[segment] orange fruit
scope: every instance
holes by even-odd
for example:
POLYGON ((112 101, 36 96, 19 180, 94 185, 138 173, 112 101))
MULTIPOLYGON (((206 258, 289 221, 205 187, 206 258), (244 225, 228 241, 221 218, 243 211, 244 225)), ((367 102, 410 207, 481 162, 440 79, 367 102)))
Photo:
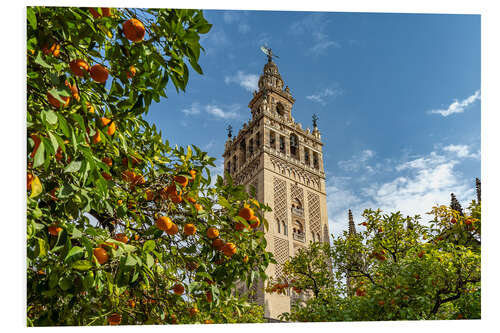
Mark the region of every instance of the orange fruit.
POLYGON ((116 129, 116 125, 115 122, 105 117, 102 117, 101 120, 102 126, 104 127, 108 126, 106 133, 111 136, 115 133, 116 129), (108 125, 109 123, 109 127, 108 125))
POLYGON ((145 193, 146 195, 146 200, 149 201, 153 200, 154 196, 154 192, 152 190, 148 189, 147 189, 145 193))
POLYGON ((127 72, 127 78, 129 79, 133 78, 136 74, 136 69, 133 65, 131 66, 130 66, 127 72))
POLYGON ((233 243, 229 243, 231 242, 227 243, 223 246, 222 250, 225 255, 229 257, 232 257, 237 251, 236 245, 233 243))
POLYGON ((260 224, 260 219, 256 216, 255 215, 250 219, 248 220, 251 221, 250 226, 253 229, 257 228, 260 224))
POLYGON ((53 43, 50 48, 46 45, 43 47, 42 48, 43 53, 46 55, 52 54, 53 55, 56 57, 59 55, 60 51, 60 45, 56 43, 53 43))
POLYGON ((166 231, 167 234, 171 235, 175 235, 178 231, 178 226, 174 223, 172 223, 172 226, 168 229, 166 231))
POLYGON ((156 220, 156 227, 161 230, 166 231, 170 229, 172 227, 173 223, 169 217, 163 216, 156 220))
POLYGON ((134 184, 142 185, 146 183, 144 176, 140 175, 137 175, 134 179, 134 184))
POLYGON ((105 249, 98 247, 93 250, 93 253, 97 260, 101 265, 107 262, 109 258, 109 256, 105 249))
POLYGON ((219 236, 219 232, 218 229, 214 228, 215 227, 211 227, 207 229, 207 235, 209 239, 214 239, 218 237, 219 236))
POLYGON ((110 181, 108 180, 112 180, 112 176, 108 173, 104 172, 101 172, 101 175, 104 179, 110 181))
POLYGON ((88 102, 86 102, 87 111, 91 113, 95 113, 93 112, 95 111, 93 105, 88 102))
POLYGON ((241 208, 238 215, 246 220, 250 220, 254 215, 254 213, 252 209, 248 207, 244 207, 242 208, 241 208))
POLYGON ((65 86, 66 86, 70 89, 72 97, 76 99, 78 101, 80 100, 78 88, 77 89, 76 83, 72 85, 71 85, 69 81, 66 80, 65 82, 65 86))
POLYGON ((206 296, 207 302, 211 303, 213 299, 212 300, 212 295, 211 291, 206 291, 206 296))
POLYGON ((134 308, 136 304, 134 300, 133 299, 129 299, 131 300, 128 300, 128 305, 133 308, 134 308))
POLYGON ((57 226, 58 225, 52 225, 48 227, 48 231, 52 236, 56 236, 63 230, 62 228, 57 226))
POLYGON ((195 206, 196 210, 199 211, 203 210, 203 206, 199 204, 196 203, 195 206))
POLYGON ((136 234, 135 233, 134 238, 136 241, 140 239, 138 238, 140 238, 138 234, 136 234))
POLYGON ((196 316, 199 312, 199 310, 197 308, 193 307, 189 309, 189 312, 191 316, 196 316))
POLYGON ((241 231, 245 229, 246 228, 244 224, 240 222, 238 222, 235 224, 235 228, 237 231, 241 231))
MULTIPOLYGON (((61 105, 60 101, 53 96, 50 92, 47 92, 47 98, 49 103, 56 108, 60 109, 61 105)), ((65 102, 64 105, 61 106, 65 107, 68 106, 70 102, 70 97, 68 96, 60 96, 61 99, 65 102)))
POLYGON ((89 11, 94 18, 100 18, 101 16, 98 11, 94 8, 89 8, 89 11))
POLYGON ((133 182, 135 180, 136 176, 135 172, 134 172, 131 170, 126 170, 122 172, 122 179, 127 182, 133 182))
POLYGON ((192 197, 188 197, 187 200, 192 203, 195 204, 196 203, 196 199, 192 197))
POLYGON ((108 317, 108 323, 111 325, 119 325, 121 321, 121 315, 116 313, 115 313, 108 317))
POLYGON ((121 242, 126 243, 127 243, 129 239, 128 238, 125 233, 119 233, 115 235, 114 239, 121 242))
POLYGON ((175 176, 174 179, 175 183, 176 182, 183 187, 186 187, 188 183, 188 179, 184 176, 175 176))
POLYGON ((185 235, 194 235, 196 233, 196 229, 195 225, 189 223, 185 225, 183 230, 185 235))
POLYGON ((127 20, 123 25, 123 31, 126 38, 133 42, 138 42, 143 40, 145 35, 145 28, 142 22, 134 18, 127 20))
POLYGON ((244 263, 247 263, 249 260, 248 254, 247 256, 246 254, 242 260, 244 263))
POLYGON ((33 158, 36 154, 36 153, 41 142, 41 138, 36 135, 32 134, 30 137, 33 139, 34 143, 34 147, 30 157, 33 158))
POLYGON ((174 285, 173 289, 174 293, 178 295, 182 295, 184 293, 184 289, 185 290, 183 285, 181 284, 177 284, 175 285, 174 285))
POLYGON ((213 324, 214 322, 210 319, 206 319, 208 320, 204 320, 204 324, 213 324))
POLYGON ((382 306, 385 304, 385 301, 381 300, 379 300, 378 303, 381 307, 382 306))
POLYGON ((102 157, 102 162, 106 164, 107 166, 111 167, 113 163, 113 160, 109 157, 104 157, 103 159, 102 157))
POLYGON ((80 77, 84 77, 85 73, 89 71, 89 65, 82 59, 74 59, 76 60, 72 60, 69 64, 69 67, 72 73, 76 76, 80 77))
POLYGON ((98 64, 94 65, 90 68, 90 75, 93 80, 99 83, 105 83, 108 78, 109 73, 107 68, 105 66, 98 64))
POLYGON ((101 7, 101 11, 103 16, 106 17, 110 17, 111 15, 111 8, 105 8, 101 7))
POLYGON ((100 142, 101 142, 100 132, 96 130, 96 134, 92 137, 92 141, 95 145, 96 144, 100 142))
POLYGON ((222 249, 224 245, 224 243, 222 239, 218 238, 217 238, 212 241, 213 248, 214 247, 218 250, 222 249))
POLYGON ((182 202, 182 198, 180 194, 172 194, 170 195, 170 199, 173 203, 177 204, 182 202))
POLYGON ((61 160, 63 156, 62 155, 62 151, 60 146, 57 150, 56 155, 55 153, 55 158, 58 162, 59 161, 61 160))
POLYGON ((189 171, 190 176, 191 174, 192 179, 194 179, 197 173, 196 170, 193 169, 189 171))
POLYGON ((31 173, 27 173, 27 190, 31 190, 31 186, 33 179, 33 174, 31 173))
POLYGON ((56 196, 56 192, 58 189, 59 188, 55 188, 53 189, 49 192, 49 196, 52 200, 56 201, 59 199, 56 196))

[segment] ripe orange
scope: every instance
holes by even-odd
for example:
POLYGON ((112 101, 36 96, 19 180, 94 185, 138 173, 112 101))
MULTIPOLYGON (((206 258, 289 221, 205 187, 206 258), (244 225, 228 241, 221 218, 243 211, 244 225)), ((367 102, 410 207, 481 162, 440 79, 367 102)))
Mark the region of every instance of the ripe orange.
POLYGON ((385 304, 385 301, 383 300, 379 300, 378 303, 381 307, 382 306, 385 304))
POLYGON ((86 102, 87 111, 91 113, 95 113, 93 112, 95 111, 93 105, 88 102, 86 102))
POLYGON ((41 138, 36 135, 33 134, 30 136, 32 140, 33 138, 34 143, 34 147, 30 157, 33 158, 35 156, 39 146, 41 142, 41 138))
POLYGON ((231 257, 237 252, 237 249, 235 244, 229 242, 224 245, 222 251, 223 249, 223 252, 226 256, 231 257))
POLYGON ((136 69, 133 65, 131 66, 130 66, 128 71, 127 72, 127 78, 129 79, 133 78, 136 74, 136 69))
POLYGON ((224 241, 222 239, 218 238, 217 238, 212 241, 213 248, 214 246, 217 250, 221 250, 222 249, 224 245, 224 241))
POLYGON ((66 80, 65 82, 65 86, 69 88, 71 92, 72 97, 76 99, 78 101, 80 100, 78 88, 77 89, 76 83, 72 85, 71 85, 69 81, 66 80))
POLYGON ((134 300, 133 299, 129 299, 131 300, 128 300, 128 305, 133 308, 134 308, 136 304, 134 300))
POLYGON ((168 229, 166 231, 167 234, 171 235, 175 235, 178 231, 178 226, 174 223, 172 223, 172 226, 168 229))
POLYGON ((214 228, 215 227, 211 227, 207 229, 207 235, 209 239, 214 239, 218 237, 219 236, 219 232, 218 229, 214 228))
POLYGON ((99 83, 105 83, 108 78, 109 73, 107 68, 105 66, 98 64, 94 65, 90 68, 90 75, 93 80, 99 83))
POLYGON ((249 259, 248 255, 245 255, 242 261, 245 263, 246 263, 250 260, 249 259))
POLYGON ((174 285, 173 289, 174 293, 178 295, 182 295, 184 293, 184 289, 185 290, 183 285, 181 284, 177 284, 175 285, 174 285))
POLYGON ((149 201, 153 200, 154 198, 154 192, 152 190, 148 189, 145 192, 146 196, 146 200, 149 201))
POLYGON ((89 65, 82 59, 75 59, 70 62, 69 65, 71 72, 76 76, 80 77, 84 77, 85 73, 89 71, 89 65))
POLYGON ((134 172, 131 170, 126 170, 122 172, 122 179, 127 182, 133 182, 135 180, 136 176, 135 172, 134 172))
POLYGON ((195 307, 193 307, 189 309, 189 312, 191 316, 196 316, 199 312, 199 310, 195 307))
POLYGON ((450 222, 454 224, 457 222, 455 218, 452 218, 450 222))
POLYGON ((103 159, 102 157, 102 162, 106 164, 107 166, 111 167, 113 163, 113 160, 109 157, 104 157, 103 159))
POLYGON ((96 134, 92 137, 92 141, 95 145, 96 144, 100 142, 101 142, 100 132, 96 130, 96 134))
POLYGON ((97 260, 101 265, 107 262, 109 258, 109 256, 105 249, 98 247, 93 250, 93 253, 97 260))
POLYGON ((142 22, 134 18, 127 20, 123 25, 123 31, 126 38, 133 42, 138 42, 143 40, 145 35, 145 28, 142 22))
POLYGON ((364 225, 362 226, 367 226, 367 222, 364 222, 360 224, 364 225))
POLYGON ((204 319, 204 324, 213 324, 214 322, 210 319, 206 319, 205 321, 204 319))
POLYGON ((170 218, 166 216, 162 216, 156 220, 156 227, 161 230, 166 231, 171 228, 173 223, 170 218))
POLYGON ((189 171, 190 176, 191 174, 192 179, 192 181, 195 177, 197 173, 196 170, 193 169, 189 171))
POLYGON ((195 206, 196 210, 199 211, 203 210, 203 206, 200 204, 196 203, 195 206))
POLYGON ((51 54, 56 57, 59 55, 60 51, 60 45, 56 43, 53 43, 50 48, 46 45, 47 46, 42 47, 42 50, 45 55, 47 55, 51 54))
POLYGON ((27 173, 27 190, 31 190, 31 186, 33 179, 33 174, 31 173, 27 173))
POLYGON ((111 8, 105 8, 101 7, 102 15, 105 17, 110 17, 111 15, 111 8))
POLYGON ((213 299, 212 300, 212 295, 211 291, 206 291, 206 294, 207 302, 211 303, 213 299))
POLYGON ((250 227, 253 229, 257 228, 260 224, 260 220, 257 215, 256 217, 255 215, 250 219, 248 220, 252 222, 251 224, 250 222, 250 227))
POLYGON ((101 123, 103 127, 104 127, 108 126, 107 130, 107 134, 109 135, 113 135, 115 133, 116 129, 116 127, 115 122, 105 117, 101 117, 101 123), (109 123, 109 127, 108 125, 109 123))
MULTIPOLYGON (((50 92, 47 92, 47 98, 49 103, 56 108, 60 109, 61 105, 60 101, 53 96, 50 92)), ((65 102, 63 106, 61 107, 65 107, 69 105, 70 101, 70 96, 58 96, 65 102)))
POLYGON ((425 252, 425 250, 424 252, 423 250, 419 252, 418 255, 419 258, 422 258, 425 252))
POLYGON ((134 184, 142 185, 146 183, 144 176, 142 175, 136 175, 136 177, 134 179, 134 184))
MULTIPOLYGON (((191 203, 195 204, 197 200, 195 198, 191 197, 187 197, 187 201, 191 202, 191 203)), ((195 206, 196 208, 196 205, 195 206)))
POLYGON ((119 325, 122 319, 120 314, 115 313, 108 317, 108 323, 111 325, 119 325))
POLYGON ((62 150, 60 146, 57 150, 57 151, 55 155, 55 159, 58 161, 60 161, 61 160, 63 156, 62 155, 62 150))
POLYGON ((245 229, 245 225, 242 223, 241 222, 237 222, 235 225, 235 229, 238 231, 241 231, 245 229))
POLYGON ((194 235, 196 233, 196 229, 195 225, 189 223, 185 225, 183 229, 185 235, 194 235))
POLYGON ((112 180, 112 176, 108 173, 104 172, 101 172, 101 175, 104 179, 110 181, 108 180, 112 180))
POLYGON ((57 226, 58 225, 52 225, 48 227, 48 231, 52 236, 56 236, 63 230, 62 228, 57 226))
POLYGON ((121 242, 126 243, 127 243, 129 239, 128 238, 125 233, 119 233, 115 235, 114 239, 121 242))
POLYGON ((467 219, 465 222, 466 225, 471 225, 472 224, 472 220, 471 219, 467 219))
POLYGON ((176 182, 183 187, 186 187, 188 183, 188 179, 184 176, 175 176, 174 179, 175 183, 176 182))
POLYGON ((238 215, 246 220, 250 220, 254 215, 254 213, 252 209, 248 207, 244 207, 242 208, 241 208, 238 215))

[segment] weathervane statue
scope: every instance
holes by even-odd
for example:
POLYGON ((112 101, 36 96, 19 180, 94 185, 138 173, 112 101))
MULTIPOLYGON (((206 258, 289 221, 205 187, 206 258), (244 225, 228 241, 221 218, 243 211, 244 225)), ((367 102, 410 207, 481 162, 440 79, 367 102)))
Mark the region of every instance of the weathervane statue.
POLYGON ((275 54, 273 54, 272 50, 266 46, 261 46, 260 48, 264 54, 266 54, 268 58, 268 62, 271 62, 273 56, 277 58, 279 58, 280 57, 275 54))

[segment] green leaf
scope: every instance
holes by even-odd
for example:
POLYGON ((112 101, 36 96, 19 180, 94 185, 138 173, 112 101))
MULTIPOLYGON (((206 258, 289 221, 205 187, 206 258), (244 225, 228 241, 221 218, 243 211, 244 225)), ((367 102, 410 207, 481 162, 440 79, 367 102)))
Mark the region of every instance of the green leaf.
POLYGON ((87 260, 78 260, 73 263, 71 267, 74 269, 81 271, 86 271, 92 268, 92 264, 87 260))
POLYGON ((80 170, 82 162, 83 161, 72 161, 64 170, 64 172, 68 173, 72 173, 77 171, 80 170))
POLYGON ((37 26, 37 21, 35 13, 33 8, 32 7, 28 7, 27 10, 27 17, 28 21, 32 28, 33 29, 35 30, 37 26))
POLYGON ((151 268, 153 266, 154 262, 154 260, 152 256, 148 253, 146 257, 146 264, 148 268, 151 268))
POLYGON ((39 256, 40 257, 45 257, 47 254, 47 244, 45 240, 46 239, 38 238, 39 256))
POLYGON ((34 157, 34 162, 33 167, 36 168, 40 166, 44 163, 45 159, 45 147, 44 142, 45 141, 41 140, 38 148, 34 157))
POLYGON ((59 127, 62 131, 63 133, 66 137, 70 137, 71 135, 70 131, 68 127, 67 121, 65 120, 64 116, 58 113, 55 115, 57 115, 59 122, 59 127))
POLYGON ((126 266, 135 266, 137 264, 137 260, 130 254, 128 254, 126 258, 125 265, 126 266))
POLYGON ((70 259, 74 258, 74 257, 78 256, 84 252, 83 248, 78 246, 73 246, 66 256, 64 260, 66 262, 70 259))
POLYGON ((41 193, 42 193, 43 189, 40 179, 36 176, 34 176, 31 185, 31 193, 30 198, 33 198, 37 196, 41 193))
POLYGON ((156 245, 154 240, 149 240, 145 242, 143 246, 143 252, 147 252, 146 253, 153 251, 155 249, 155 245, 156 245))
MULTIPOLYGON (((48 64, 44 61, 42 57, 42 53, 40 52, 39 51, 34 61, 37 64, 44 68, 51 69, 52 67, 52 66, 48 64)), ((55 95, 54 97, 56 97, 55 95)))

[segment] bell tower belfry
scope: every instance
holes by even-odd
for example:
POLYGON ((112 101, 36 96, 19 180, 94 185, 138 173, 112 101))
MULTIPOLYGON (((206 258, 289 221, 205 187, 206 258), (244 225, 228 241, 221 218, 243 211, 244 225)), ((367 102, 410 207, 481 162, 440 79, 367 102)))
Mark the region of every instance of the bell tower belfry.
MULTIPOLYGON (((273 253, 278 264, 270 264, 265 273, 270 277, 278 278, 283 275, 282 266, 299 248, 306 247, 309 242, 329 242, 329 229, 328 224, 322 147, 321 136, 317 126, 317 117, 313 115, 313 130, 303 129, 301 124, 294 121, 292 110, 295 100, 292 96, 289 88, 285 84, 270 53, 258 82, 258 91, 254 91, 253 96, 248 105, 251 112, 251 119, 243 125, 238 134, 233 137, 230 127, 223 157, 225 173, 229 174, 236 184, 245 185, 249 191, 252 185, 256 190, 256 198, 272 207, 272 212, 266 212, 265 217, 269 223, 269 229, 265 235, 267 242, 268 251, 273 253)), ((264 292, 265 282, 261 281, 253 288, 255 293, 254 300, 264 306, 265 317, 276 320, 281 313, 290 311, 291 304, 303 298, 303 294, 296 294, 290 287, 284 294, 268 293, 264 292)))

